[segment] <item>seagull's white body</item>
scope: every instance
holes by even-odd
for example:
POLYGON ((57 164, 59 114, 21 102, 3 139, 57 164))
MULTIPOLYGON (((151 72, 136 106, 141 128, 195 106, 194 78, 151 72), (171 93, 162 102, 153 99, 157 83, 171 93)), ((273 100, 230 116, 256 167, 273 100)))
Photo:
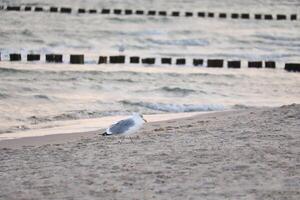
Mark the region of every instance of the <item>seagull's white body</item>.
POLYGON ((146 121, 141 115, 137 114, 133 114, 131 117, 117 122, 113 124, 108 128, 107 128, 105 133, 102 135, 129 135, 134 133, 138 131, 146 121))

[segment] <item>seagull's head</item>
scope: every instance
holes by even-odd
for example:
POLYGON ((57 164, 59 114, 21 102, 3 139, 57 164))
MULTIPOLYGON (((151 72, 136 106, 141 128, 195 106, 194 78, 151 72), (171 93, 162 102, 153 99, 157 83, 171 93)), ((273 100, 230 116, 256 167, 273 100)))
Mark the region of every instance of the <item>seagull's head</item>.
POLYGON ((132 116, 135 116, 133 117, 140 120, 144 123, 148 121, 142 116, 144 115, 136 113, 132 116))
POLYGON ((147 120, 143 117, 144 116, 140 114, 140 116, 144 122, 147 122, 147 120))

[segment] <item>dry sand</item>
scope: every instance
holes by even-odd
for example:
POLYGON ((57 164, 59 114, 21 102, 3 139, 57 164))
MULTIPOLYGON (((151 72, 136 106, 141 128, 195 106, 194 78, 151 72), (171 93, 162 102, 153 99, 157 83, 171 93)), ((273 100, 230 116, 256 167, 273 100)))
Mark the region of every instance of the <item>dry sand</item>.
POLYGON ((147 124, 139 133, 139 137, 134 139, 134 144, 127 138, 120 144, 120 137, 103 137, 93 133, 88 133, 73 135, 58 135, 51 139, 44 137, 27 139, 27 141, 17 140, 0 142, 0 199, 151 199, 290 199, 300 199, 300 105, 291 105, 278 108, 266 108, 224 112, 201 115, 194 117, 147 124), (19 148, 22 144, 35 146, 19 148))

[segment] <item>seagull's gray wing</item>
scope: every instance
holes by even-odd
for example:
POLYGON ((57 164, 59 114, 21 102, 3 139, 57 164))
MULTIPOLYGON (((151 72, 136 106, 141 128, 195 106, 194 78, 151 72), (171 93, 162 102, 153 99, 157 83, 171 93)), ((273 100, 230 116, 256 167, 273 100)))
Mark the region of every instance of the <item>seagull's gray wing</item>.
POLYGON ((130 129, 135 124, 133 119, 124 119, 126 120, 122 120, 118 122, 117 123, 112 125, 109 129, 109 130, 111 133, 112 134, 120 134, 124 133, 130 129))

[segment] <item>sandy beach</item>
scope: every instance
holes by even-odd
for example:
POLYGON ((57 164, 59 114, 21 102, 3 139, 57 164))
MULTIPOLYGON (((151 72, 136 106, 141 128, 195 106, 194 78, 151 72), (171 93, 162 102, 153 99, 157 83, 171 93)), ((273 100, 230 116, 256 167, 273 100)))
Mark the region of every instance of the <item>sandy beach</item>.
POLYGON ((97 132, 81 133, 12 140, 0 142, 0 199, 170 199, 300 199, 300 105, 293 104, 276 108, 252 108, 243 110, 222 112, 200 115, 193 117, 146 124, 132 141, 126 137, 120 144, 121 137, 103 137, 97 132))

